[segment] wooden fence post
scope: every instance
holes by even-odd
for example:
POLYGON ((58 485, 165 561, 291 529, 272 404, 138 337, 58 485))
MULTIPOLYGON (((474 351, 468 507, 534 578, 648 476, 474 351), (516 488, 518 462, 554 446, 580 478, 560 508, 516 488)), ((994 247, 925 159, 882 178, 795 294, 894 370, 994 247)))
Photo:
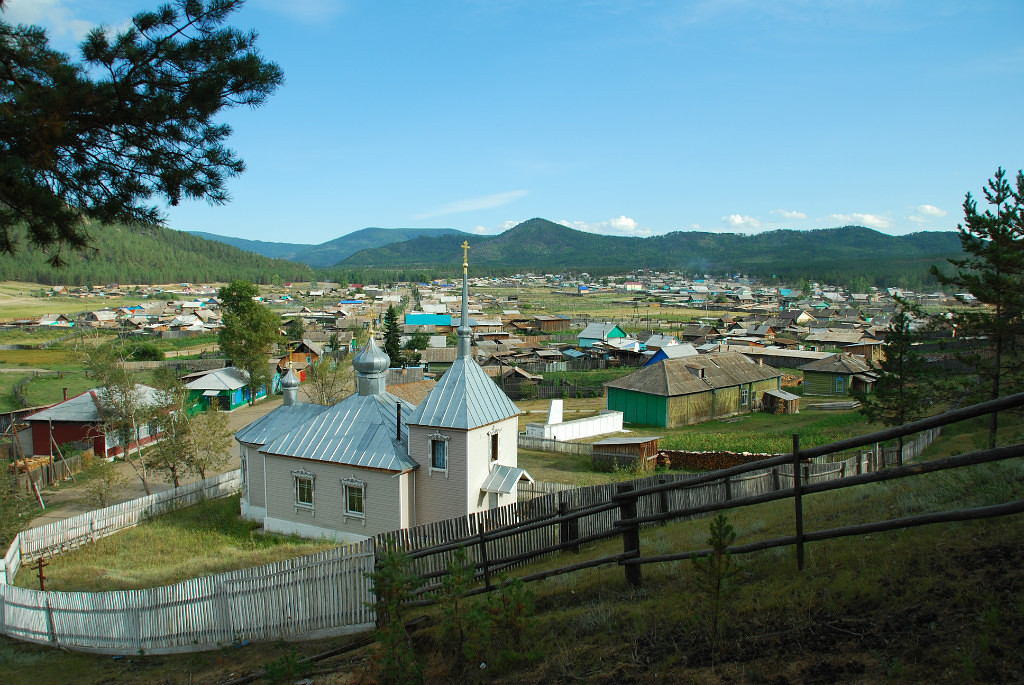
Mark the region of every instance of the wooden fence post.
POLYGON ((725 498, 727 500, 732 500, 732 491, 730 478, 728 476, 724 478, 725 498))
MULTIPOLYGON (((635 523, 623 528, 623 552, 639 558, 640 552, 639 524, 635 523)), ((637 515, 637 497, 633 495, 622 498, 620 505, 620 520, 635 519, 637 515)), ((626 579, 630 586, 637 588, 642 585, 642 567, 638 564, 625 564, 626 579)), ((617 488, 617 493, 621 495, 627 495, 635 489, 631 483, 620 483, 617 488)))
MULTIPOLYGON (((563 550, 568 543, 578 539, 578 519, 560 521, 559 526, 559 541, 563 546, 563 550)), ((559 492, 559 502, 557 512, 560 517, 569 514, 569 504, 565 501, 563 492, 559 492)), ((572 545, 571 550, 575 553, 579 553, 580 549, 579 545, 572 545)))
POLYGON ((480 555, 480 560, 483 570, 485 585, 488 591, 492 590, 489 566, 484 528, 480 524, 479 518, 477 521, 477 525, 479 537, 480 555))
MULTIPOLYGON (((669 511, 668 492, 663 490, 658 493, 659 497, 659 513, 666 513, 669 511)), ((661 485, 667 484, 668 480, 666 476, 663 475, 659 477, 658 484, 661 485)), ((660 524, 662 526, 666 526, 669 520, 663 519, 660 524)))
POLYGON ((802 506, 801 467, 799 453, 799 434, 793 433, 793 448, 792 452, 793 460, 794 503, 795 507, 795 526, 796 550, 798 570, 803 570, 804 563, 802 506))
POLYGON ((780 476, 779 470, 776 466, 771 469, 771 474, 772 490, 777 491, 781 489, 780 476))

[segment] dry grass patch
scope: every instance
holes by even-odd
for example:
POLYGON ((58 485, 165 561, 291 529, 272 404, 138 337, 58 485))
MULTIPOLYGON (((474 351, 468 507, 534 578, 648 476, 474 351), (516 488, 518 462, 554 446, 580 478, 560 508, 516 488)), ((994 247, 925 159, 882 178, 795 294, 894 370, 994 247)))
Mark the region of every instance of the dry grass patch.
MULTIPOLYGON (((135 589, 168 585, 192 578, 279 561, 335 547, 336 543, 324 540, 307 540, 295 537, 261 534, 258 524, 242 520, 239 515, 239 500, 237 496, 212 500, 159 517, 75 551, 52 558, 46 570, 48 590, 90 592, 135 589)), ((18 586, 31 588, 38 587, 37 580, 30 570, 23 568, 16 578, 18 586)))

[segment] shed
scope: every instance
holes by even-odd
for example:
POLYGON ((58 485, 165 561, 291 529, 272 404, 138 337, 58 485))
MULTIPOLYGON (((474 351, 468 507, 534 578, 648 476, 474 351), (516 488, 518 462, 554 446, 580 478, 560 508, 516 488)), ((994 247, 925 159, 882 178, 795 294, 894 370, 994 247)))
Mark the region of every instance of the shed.
POLYGON ((800 397, 781 389, 775 390, 768 390, 763 393, 763 408, 765 412, 776 414, 794 414, 799 413, 799 405, 800 397))
POLYGON ((657 464, 658 444, 659 436, 650 436, 646 437, 614 437, 606 438, 593 444, 592 464, 595 471, 611 471, 616 469, 639 470, 646 472, 652 471, 657 464))

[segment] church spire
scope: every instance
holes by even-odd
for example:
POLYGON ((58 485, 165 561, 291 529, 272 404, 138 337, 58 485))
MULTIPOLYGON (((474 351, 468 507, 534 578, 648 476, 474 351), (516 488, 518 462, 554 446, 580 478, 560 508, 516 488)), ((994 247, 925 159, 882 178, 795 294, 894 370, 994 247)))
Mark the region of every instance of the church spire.
POLYGON ((470 248, 468 241, 464 241, 462 245, 464 252, 463 271, 462 294, 461 313, 460 324, 457 330, 458 341, 457 358, 466 358, 470 357, 472 329, 469 322, 468 311, 468 251, 470 248))

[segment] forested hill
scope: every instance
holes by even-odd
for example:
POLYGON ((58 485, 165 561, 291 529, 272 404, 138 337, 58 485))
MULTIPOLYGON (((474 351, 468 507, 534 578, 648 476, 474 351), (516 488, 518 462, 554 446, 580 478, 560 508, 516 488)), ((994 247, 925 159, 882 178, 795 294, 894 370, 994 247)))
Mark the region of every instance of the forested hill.
POLYGON ((93 248, 79 253, 66 253, 67 265, 57 270, 46 263, 45 255, 21 238, 18 251, 14 256, 0 254, 0 280, 19 280, 48 284, 78 285, 112 283, 224 282, 236 279, 243 279, 258 283, 269 283, 275 273, 283 280, 310 280, 314 272, 306 265, 247 252, 221 242, 209 241, 191 234, 160 227, 131 227, 93 224, 88 228, 93 248))
POLYGON ((318 245, 300 244, 251 240, 216 235, 208 233, 196 232, 190 233, 204 238, 224 243, 265 256, 281 258, 304 263, 314 267, 324 267, 333 265, 359 251, 387 245, 393 243, 411 240, 421 236, 435 237, 445 235, 460 235, 460 242, 470 235, 450 228, 383 228, 371 227, 356 231, 318 245))
MULTIPOLYGON (((927 272, 932 264, 945 264, 946 257, 962 255, 956 232, 924 232, 896 237, 858 226, 803 231, 781 230, 752 235, 699 232, 677 232, 645 238, 606 236, 577 231, 543 219, 530 219, 497 236, 471 236, 471 262, 478 274, 507 273, 522 271, 542 272, 587 271, 596 275, 640 269, 716 274, 745 273, 766 279, 774 275, 787 280, 803 278, 832 283, 866 279, 867 285, 895 284, 916 287, 932 282, 927 272)), ((356 253, 338 265, 344 268, 410 269, 444 268, 460 262, 462 235, 421 238, 356 253)))

